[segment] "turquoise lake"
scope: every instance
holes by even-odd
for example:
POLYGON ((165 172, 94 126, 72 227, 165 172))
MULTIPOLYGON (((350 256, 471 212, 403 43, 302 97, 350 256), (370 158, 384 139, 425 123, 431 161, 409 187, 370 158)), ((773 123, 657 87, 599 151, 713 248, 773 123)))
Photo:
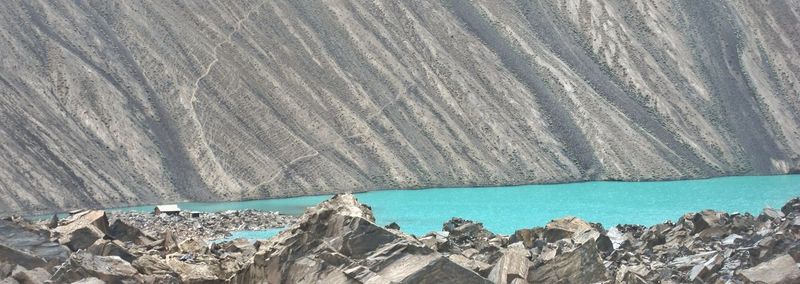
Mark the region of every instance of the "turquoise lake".
MULTIPOLYGON (((358 199, 372 207, 378 223, 382 225, 397 222, 405 232, 420 235, 433 231, 441 231, 442 224, 454 216, 481 222, 494 233, 511 234, 517 229, 544 225, 552 219, 568 216, 576 216, 591 222, 598 222, 608 227, 618 224, 636 224, 651 225, 668 220, 677 220, 683 213, 708 209, 713 209, 731 212, 749 212, 756 215, 766 206, 779 208, 789 199, 800 195, 800 175, 783 175, 779 176, 752 176, 730 177, 696 180, 652 182, 590 182, 558 184, 471 188, 444 188, 417 190, 388 190, 356 194, 358 199)), ((317 204, 331 196, 311 196, 294 198, 235 202, 203 203, 181 203, 181 208, 185 210, 208 211, 219 211, 235 209, 255 209, 277 211, 287 214, 302 214, 305 208, 317 204)), ((151 211, 151 206, 122 209, 151 211)), ((245 232, 247 238, 258 238, 258 232, 245 232)), ((262 235, 274 235, 274 230, 262 235)))

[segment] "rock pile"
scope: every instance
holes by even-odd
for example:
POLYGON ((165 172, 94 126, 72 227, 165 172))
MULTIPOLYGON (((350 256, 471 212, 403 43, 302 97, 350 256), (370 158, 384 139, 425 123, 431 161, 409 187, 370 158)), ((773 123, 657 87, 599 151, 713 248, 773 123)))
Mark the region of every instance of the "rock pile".
POLYGON ((194 213, 198 216, 192 218, 192 213, 182 212, 177 215, 156 215, 140 212, 107 212, 110 220, 119 220, 148 234, 153 235, 160 235, 166 230, 170 230, 179 238, 193 237, 206 240, 221 239, 230 236, 230 232, 246 230, 261 230, 284 227, 295 222, 298 217, 287 215, 283 215, 276 212, 253 210, 228 210, 230 211, 194 213))
POLYGON ((431 233, 419 239, 429 247, 496 283, 693 283, 800 283, 800 270, 797 263, 800 259, 800 201, 796 198, 789 201, 780 211, 768 208, 757 217, 747 214, 730 214, 709 210, 683 215, 676 223, 668 222, 647 228, 635 225, 618 225, 606 231, 600 224, 592 224, 573 217, 554 220, 542 228, 522 229, 507 237, 493 234, 484 229, 481 224, 456 218, 444 224, 442 233, 431 233))
POLYGON ((460 283, 491 283, 476 273, 452 261, 443 255, 427 247, 420 241, 397 230, 383 228, 376 225, 370 207, 359 203, 350 193, 336 196, 307 211, 297 224, 272 239, 258 243, 259 249, 254 258, 254 262, 237 274, 233 281, 237 283, 441 283, 445 282, 460 283))
POLYGON ((269 228, 275 224, 284 225, 294 218, 273 213, 252 211, 212 213, 196 218, 185 216, 151 216, 139 213, 108 214, 97 209, 75 213, 65 220, 34 224, 20 218, 0 219, 0 283, 72 283, 78 281, 82 283, 223 283, 251 262, 257 248, 252 242, 242 239, 219 244, 206 244, 207 238, 228 235, 227 228, 269 228), (145 224, 149 231, 142 231, 136 224, 145 224), (138 220, 134 225, 123 220, 138 220), (203 229, 196 229, 196 224, 202 224, 203 229), (111 217, 115 221, 109 224, 111 217), (243 227, 240 223, 249 223, 243 227))
POLYGON ((455 218, 445 223, 441 231, 419 237, 403 234, 397 224, 377 227, 371 208, 358 202, 351 194, 342 194, 311 208, 292 226, 271 239, 254 243, 241 239, 218 244, 208 244, 202 238, 181 236, 169 229, 155 235, 145 232, 119 218, 110 225, 104 211, 83 211, 52 226, 51 222, 32 224, 17 218, 0 220, 0 283, 265 283, 625 283, 800 283, 800 198, 792 199, 779 210, 767 208, 758 216, 708 210, 683 215, 676 221, 646 227, 635 225, 620 225, 607 229, 602 226, 571 217, 554 220, 543 227, 521 229, 509 236, 495 234, 485 229, 481 223, 455 218))

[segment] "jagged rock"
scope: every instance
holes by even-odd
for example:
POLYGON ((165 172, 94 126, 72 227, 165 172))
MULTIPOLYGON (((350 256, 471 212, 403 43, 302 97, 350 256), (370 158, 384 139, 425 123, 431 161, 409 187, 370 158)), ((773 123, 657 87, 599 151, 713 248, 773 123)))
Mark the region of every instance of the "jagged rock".
POLYGON ((471 270, 456 263, 425 246, 415 239, 396 231, 390 231, 374 224, 374 218, 370 208, 361 204, 350 194, 340 194, 306 211, 299 223, 274 237, 258 245, 259 249, 254 258, 254 262, 235 276, 232 282, 239 283, 261 282, 278 283, 355 283, 360 282, 385 283, 393 281, 399 283, 490 283, 486 279, 471 270))
POLYGON ((157 256, 149 255, 144 255, 132 261, 132 266, 136 268, 141 274, 152 275, 174 275, 174 272, 166 262, 166 261, 161 258, 157 256))
POLYGON ((608 280, 608 276, 603 262, 598 252, 597 246, 592 239, 571 251, 560 254, 538 267, 533 268, 529 271, 527 279, 529 283, 593 283, 608 280))
POLYGON ((169 258, 166 262, 170 269, 176 273, 179 276, 182 283, 213 283, 222 282, 223 279, 218 278, 222 273, 219 267, 202 262, 198 263, 189 263, 178 260, 179 259, 169 258))
POLYGON ((695 265, 703 263, 710 257, 717 253, 713 251, 710 252, 706 252, 675 258, 668 264, 678 270, 683 271, 687 271, 694 267, 695 265))
POLYGON ((129 262, 133 261, 136 258, 125 248, 124 244, 117 240, 112 240, 100 239, 85 250, 91 253, 100 256, 117 256, 129 262))
POLYGON ((613 249, 613 243, 609 237, 594 229, 584 231, 580 232, 576 232, 572 237, 573 242, 577 244, 581 244, 585 243, 590 240, 594 240, 597 246, 600 251, 609 251, 613 249))
POLYGON ((526 250, 514 249, 507 249, 499 259, 490 272, 488 278, 491 281, 495 283, 526 283, 529 269, 532 264, 528 259, 529 254, 526 250))
POLYGON ((175 236, 173 232, 170 230, 166 230, 162 235, 163 242, 163 246, 166 252, 177 252, 180 250, 178 244, 178 240, 175 236))
POLYGON ((208 250, 208 244, 204 241, 193 238, 190 238, 185 240, 178 245, 179 250, 184 253, 205 254, 208 250))
POLYGON ((105 284, 106 282, 99 279, 95 277, 90 277, 71 283, 74 284, 105 284))
POLYGON ((28 269, 32 269, 39 267, 50 268, 63 262, 69 257, 69 249, 56 243, 51 241, 49 232, 42 230, 35 230, 10 221, 0 220, 0 262, 10 263, 22 266, 28 269))
POLYGON ((558 255, 560 250, 558 245, 553 243, 549 243, 544 246, 543 247, 541 251, 538 255, 537 260, 540 262, 546 262, 551 260, 557 256, 555 255, 558 255))
POLYGON ((743 214, 735 214, 731 216, 731 228, 732 232, 739 234, 745 233, 749 230, 753 228, 756 222, 755 217, 754 217, 748 213, 743 214))
POLYGON ((617 271, 615 279, 617 283, 636 284, 643 284, 648 283, 645 279, 651 271, 649 269, 643 266, 628 267, 627 265, 622 265, 617 271))
POLYGON ((534 247, 534 242, 541 237, 544 231, 544 228, 534 228, 532 229, 524 229, 516 230, 510 237, 509 242, 513 243, 518 242, 522 242, 525 247, 529 249, 534 247))
POLYGON ((705 279, 706 277, 720 269, 723 263, 724 259, 722 255, 718 253, 713 256, 703 263, 695 265, 691 270, 689 274, 689 280, 692 281, 705 279))
POLYGON ((115 239, 125 242, 130 242, 134 243, 138 245, 142 245, 148 243, 153 242, 155 239, 145 234, 139 229, 128 224, 121 220, 117 219, 109 228, 108 234, 115 239))
POLYGON ((764 208, 761 213, 757 219, 757 220, 762 222, 774 220, 779 220, 785 216, 782 212, 772 208, 764 208))
POLYGON ((256 249, 254 243, 246 239, 240 238, 225 243, 221 245, 222 249, 227 252, 240 252, 242 253, 251 251, 255 253, 256 249))
POLYGON ((575 234, 577 233, 594 229, 589 223, 574 217, 567 217, 559 219, 553 220, 546 225, 543 234, 544 239, 548 242, 554 242, 563 239, 571 238, 575 234))
POLYGON ((792 213, 800 213, 800 198, 796 197, 788 201, 785 205, 781 207, 781 211, 784 215, 788 216, 792 213))
POLYGON ((449 240, 445 237, 439 234, 435 233, 431 233, 423 237, 419 238, 419 241, 429 248, 436 251, 449 251, 452 253, 458 253, 455 246, 449 246, 448 244, 449 240))
POLYGON ((741 236, 737 234, 731 234, 721 241, 721 244, 725 246, 735 246, 740 244, 744 241, 744 237, 741 236))
POLYGON ((800 282, 800 270, 792 257, 788 255, 785 255, 766 262, 762 263, 757 266, 747 269, 741 271, 740 274, 743 278, 752 283, 783 283, 788 284, 800 282))
POLYGON ((459 254, 453 254, 447 257, 457 264, 472 270, 476 272, 483 277, 488 277, 489 274, 493 267, 491 264, 485 263, 477 260, 471 259, 469 257, 459 254))
POLYGON ((52 230, 59 235, 59 243, 65 245, 74 251, 81 249, 86 249, 99 239, 105 237, 108 232, 108 220, 104 211, 96 210, 88 210, 70 216, 63 224, 52 230))
POLYGON ((49 229, 53 229, 57 227, 59 223, 59 219, 57 214, 53 214, 53 215, 49 221, 47 226, 49 229))
POLYGON ((19 283, 24 284, 36 284, 43 283, 50 279, 51 275, 48 271, 43 268, 40 267, 29 270, 22 269, 15 271, 11 277, 19 283))
POLYGON ((449 233, 448 239, 460 246, 470 246, 474 247, 483 245, 496 235, 492 233, 484 228, 482 223, 479 223, 459 218, 453 218, 444 224, 443 225, 443 230, 449 233))
POLYGON ((612 244, 612 249, 618 249, 627 248, 631 246, 634 239, 630 233, 624 233, 617 227, 611 227, 606 234, 612 244))
POLYGON ((401 229, 399 225, 397 223, 393 222, 392 222, 384 227, 387 229, 399 230, 401 229))
POLYGON ((730 228, 727 226, 717 226, 715 227, 711 227, 704 230, 697 234, 697 238, 699 238, 705 241, 719 240, 730 234, 730 228))
POLYGON ((715 210, 705 210, 700 212, 693 215, 691 221, 693 225, 691 233, 694 234, 699 233, 707 229, 721 226, 726 225, 729 221, 729 216, 727 213, 714 211, 715 210))
POLYGON ((0 261, 0 279, 3 279, 7 277, 11 276, 12 271, 16 268, 17 264, 0 261))
POLYGON ((95 277, 109 283, 136 283, 141 282, 141 276, 135 268, 128 262, 116 256, 96 256, 84 251, 80 251, 72 254, 70 258, 56 270, 51 279, 51 281, 58 283, 67 283, 76 281, 90 277, 95 277))

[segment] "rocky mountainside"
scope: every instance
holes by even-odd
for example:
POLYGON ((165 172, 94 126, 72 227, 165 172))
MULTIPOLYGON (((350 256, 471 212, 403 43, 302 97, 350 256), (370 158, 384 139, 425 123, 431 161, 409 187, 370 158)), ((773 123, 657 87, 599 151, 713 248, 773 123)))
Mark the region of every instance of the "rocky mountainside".
POLYGON ((800 160, 800 1, 654 1, 260 1, 88 1, 0 1, 0 213, 53 210, 83 206, 112 206, 182 200, 229 200, 390 188, 465 185, 487 185, 594 180, 672 179, 737 174, 768 174, 798 171, 800 160))

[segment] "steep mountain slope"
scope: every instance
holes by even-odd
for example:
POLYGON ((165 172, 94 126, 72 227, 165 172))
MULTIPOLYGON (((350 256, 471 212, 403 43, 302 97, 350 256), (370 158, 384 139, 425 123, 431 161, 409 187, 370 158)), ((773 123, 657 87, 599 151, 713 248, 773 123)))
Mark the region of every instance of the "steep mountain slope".
POLYGON ((786 173, 800 167, 800 1, 785 1, 483 1, 0 1, 0 212, 40 211, 83 206, 111 206, 184 200, 244 199, 386 188, 533 183, 604 179, 627 180, 691 178, 721 175, 786 173))

